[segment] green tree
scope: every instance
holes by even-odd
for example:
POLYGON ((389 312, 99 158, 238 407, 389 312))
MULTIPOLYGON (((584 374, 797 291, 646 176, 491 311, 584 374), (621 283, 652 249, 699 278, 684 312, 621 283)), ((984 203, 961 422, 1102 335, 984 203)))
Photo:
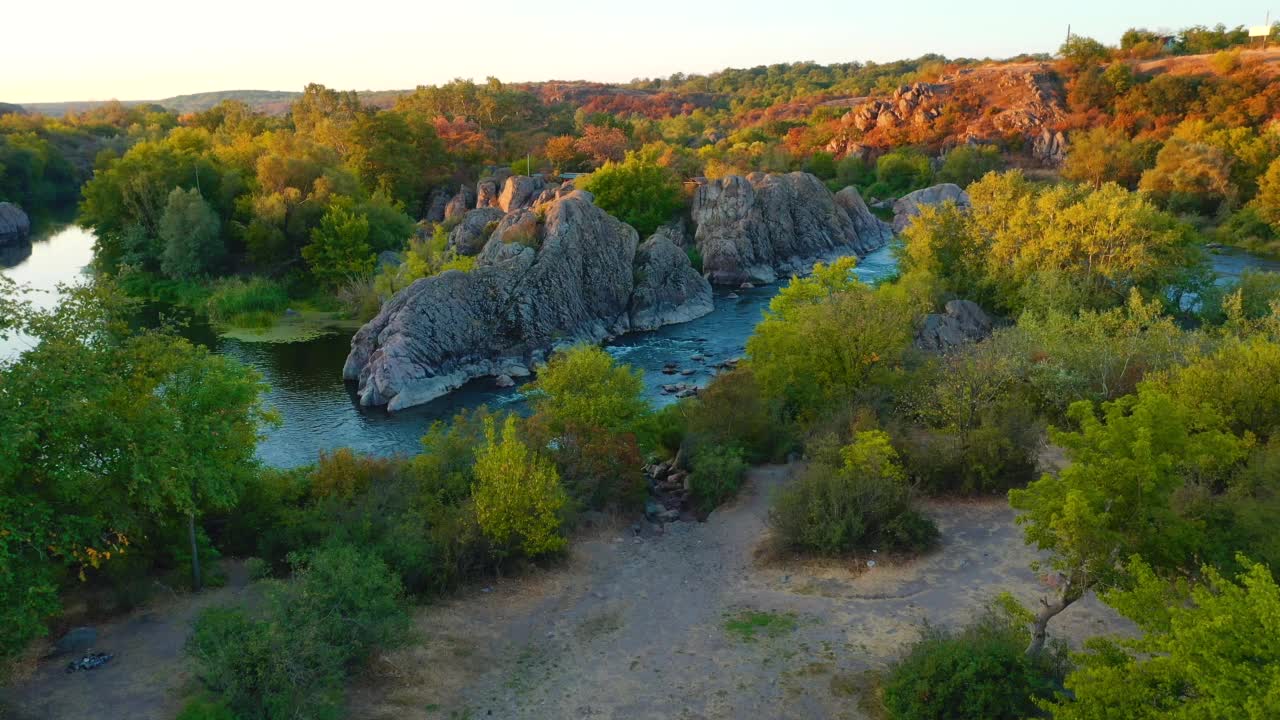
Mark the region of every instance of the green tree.
POLYGON ((930 185, 934 176, 930 159, 922 153, 913 149, 898 149, 881 156, 876 163, 876 183, 868 191, 869 195, 878 196, 885 195, 899 196, 930 185))
POLYGON ((212 270, 225 254, 218 215, 195 189, 185 191, 175 187, 170 193, 165 209, 160 219, 158 236, 164 247, 160 265, 162 272, 173 279, 185 279, 197 276, 212 270))
POLYGON ((375 256, 369 242, 369 219, 345 201, 332 203, 321 219, 320 225, 311 231, 311 241, 301 252, 317 279, 334 288, 351 277, 372 273, 375 262, 375 256))
POLYGON ((617 365, 609 354, 597 346, 581 344, 555 355, 539 373, 530 398, 535 410, 548 416, 557 428, 572 425, 593 426, 616 432, 634 431, 636 424, 648 413, 648 405, 644 399, 642 373, 626 365, 617 365))
POLYGON ((1071 463, 1056 475, 1047 474, 1023 490, 1010 490, 1009 498, 1028 543, 1049 554, 1047 560, 1036 562, 1033 567, 1048 569, 1057 598, 1043 598, 1032 624, 1032 639, 1027 653, 1038 654, 1045 644, 1047 623, 1091 589, 1102 590, 1113 587, 1124 577, 1123 558, 1138 555, 1162 571, 1188 567, 1202 543, 1195 521, 1179 514, 1173 504, 1174 495, 1188 482, 1219 483, 1228 469, 1245 455, 1241 441, 1225 430, 1222 420, 1207 408, 1187 408, 1158 390, 1143 388, 1138 393, 1104 404, 1101 418, 1090 401, 1073 404, 1068 415, 1081 428, 1075 432, 1053 431, 1050 438, 1065 449, 1071 463))
POLYGON ((560 532, 560 514, 567 500, 555 468, 550 461, 529 449, 520 439, 515 418, 509 416, 503 424, 501 436, 496 435, 492 418, 485 418, 485 441, 476 451, 473 494, 477 521, 486 537, 492 541, 501 556, 517 549, 529 558, 562 550, 567 542, 560 532))
POLYGON ((1280 591, 1268 567, 1241 559, 1242 571, 1234 581, 1223 577, 1212 567, 1202 568, 1203 581, 1192 588, 1174 588, 1142 561, 1134 559, 1128 570, 1135 580, 1131 589, 1104 594, 1104 600, 1137 625, 1142 634, 1136 638, 1096 639, 1087 644, 1088 651, 1078 657, 1079 665, 1065 680, 1072 697, 1045 703, 1044 708, 1060 720, 1104 720, 1121 717, 1130 720, 1234 718, 1260 720, 1280 716, 1280 591))
POLYGON ((1059 49, 1058 53, 1072 70, 1078 71, 1105 63, 1110 57, 1110 50, 1103 44, 1089 37, 1078 35, 1072 35, 1059 49))
POLYGON ((1259 180, 1258 192, 1252 204, 1259 214, 1272 228, 1276 233, 1280 235, 1280 158, 1276 158, 1268 167, 1265 173, 1259 180))
POLYGON ((1192 212, 1211 216, 1222 207, 1231 208, 1237 201, 1239 190, 1232 180, 1230 172, 1231 160, 1223 150, 1208 144, 1174 138, 1165 144, 1157 156, 1155 166, 1143 173, 1139 188, 1159 205, 1174 212, 1192 212))
POLYGON ((576 186, 593 194, 597 205, 624 222, 633 226, 642 238, 651 234, 662 224, 669 220, 684 205, 679 181, 670 170, 641 160, 634 154, 630 154, 622 163, 608 162, 591 174, 576 181, 576 186))
POLYGON ((1062 176, 1069 180, 1085 183, 1099 189, 1104 183, 1113 182, 1129 188, 1135 188, 1147 166, 1142 149, 1123 132, 1107 126, 1098 126, 1072 134, 1067 155, 1062 168, 1062 176))
POLYGON ((963 145, 950 151, 945 156, 937 178, 940 182, 951 183, 964 187, 984 176, 989 172, 997 171, 1003 168, 1004 162, 997 147, 988 145, 963 145))

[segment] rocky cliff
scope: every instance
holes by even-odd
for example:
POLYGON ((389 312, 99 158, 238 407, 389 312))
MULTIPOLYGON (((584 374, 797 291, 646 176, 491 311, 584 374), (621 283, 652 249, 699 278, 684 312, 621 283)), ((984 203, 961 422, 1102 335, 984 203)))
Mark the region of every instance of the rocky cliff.
POLYGON ((653 236, 641 246, 635 230, 596 207, 588 193, 568 192, 532 210, 520 207, 502 217, 478 255, 472 272, 451 271, 417 281, 387 302, 377 316, 356 333, 343 373, 346 379, 356 381, 362 405, 385 405, 392 411, 427 402, 481 376, 523 376, 552 349, 578 342, 594 342, 635 329, 646 329, 699 316, 711 310, 710 286, 690 268, 687 256, 666 236, 653 236))
POLYGON ((30 231, 30 221, 25 212, 17 205, 7 202, 0 202, 0 246, 9 245, 15 245, 26 240, 30 231))
POLYGON ((883 246, 890 237, 877 225, 860 216, 861 230, 844 208, 853 204, 847 196, 844 203, 839 203, 822 182, 810 174, 796 172, 783 175, 753 174, 747 177, 731 176, 709 181, 698 188, 693 201, 692 218, 695 228, 694 241, 703 260, 704 273, 712 283, 734 285, 745 283, 770 283, 787 274, 807 272, 815 261, 851 254, 864 255, 883 246))
POLYGON ((969 197, 963 189, 953 183, 944 183, 912 192, 898 199, 893 205, 894 219, 892 227, 894 232, 900 233, 905 230, 924 207, 935 206, 951 202, 962 208, 969 208, 971 205, 969 197))

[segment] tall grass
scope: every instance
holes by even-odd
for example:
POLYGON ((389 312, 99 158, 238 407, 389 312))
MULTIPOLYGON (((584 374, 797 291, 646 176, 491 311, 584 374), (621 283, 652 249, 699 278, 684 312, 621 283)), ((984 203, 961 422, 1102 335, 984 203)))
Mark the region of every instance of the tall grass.
POLYGON ((217 282, 206 304, 206 310, 211 322, 222 326, 252 328, 273 326, 277 318, 289 305, 288 295, 281 285, 266 278, 253 277, 246 280, 241 278, 230 278, 217 282))

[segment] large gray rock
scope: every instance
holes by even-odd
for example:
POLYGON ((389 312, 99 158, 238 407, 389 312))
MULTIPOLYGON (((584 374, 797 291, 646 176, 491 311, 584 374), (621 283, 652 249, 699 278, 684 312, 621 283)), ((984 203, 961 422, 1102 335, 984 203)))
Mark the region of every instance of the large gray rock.
POLYGON ((893 237, 893 231, 891 225, 881 220, 873 214, 855 187, 849 186, 835 193, 834 198, 837 204, 845 210, 860 238, 868 238, 882 246, 892 241, 893 237))
POLYGON ((492 180, 484 180, 477 183, 476 202, 476 208, 498 208, 498 185, 492 180))
POLYGON ((7 202, 0 202, 0 245, 16 245, 27 240, 30 230, 30 221, 25 212, 15 204, 7 202))
POLYGON ((795 172, 783 175, 753 173, 750 177, 730 176, 706 182, 696 190, 691 217, 696 227, 695 242, 703 259, 703 271, 713 284, 772 283, 780 274, 807 273, 815 261, 851 254, 863 255, 881 247, 885 241, 880 233, 862 237, 847 213, 835 200, 831 192, 812 174, 795 172))
POLYGON ((1062 131, 1054 132, 1045 127, 1034 139, 1032 146, 1032 155, 1047 166, 1054 167, 1060 166, 1065 160, 1068 149, 1068 143, 1065 135, 1062 131))
POLYGON ((469 187, 464 185, 454 197, 450 199, 445 208, 443 220, 447 222, 463 216, 472 208, 475 197, 474 193, 469 187))
POLYGON ((498 197, 497 206, 505 212, 534 205, 539 199, 544 190, 548 189, 546 182, 541 177, 519 176, 512 176, 507 178, 498 197))
MULTIPOLYGON (((512 369, 531 366, 555 348, 579 342, 596 342, 631 329, 629 312, 633 283, 633 263, 638 243, 636 231, 594 206, 584 194, 572 193, 548 206, 537 249, 526 245, 506 244, 514 251, 506 254, 486 246, 472 272, 451 271, 419 280, 390 299, 375 318, 356 333, 343 373, 345 379, 356 381, 361 404, 368 406, 384 405, 393 411, 420 404, 445 394, 475 377, 513 375, 512 369)), ((505 245, 495 231, 488 244, 505 245)))
POLYGON ((432 190, 428 197, 426 208, 425 220, 435 223, 442 222, 445 218, 445 211, 452 196, 448 190, 442 187, 437 187, 432 190))
POLYGON ((900 233, 908 227, 911 221, 920 214, 923 207, 941 205, 947 202, 952 202, 963 209, 971 207, 970 199, 963 189, 953 183, 944 183, 912 192, 897 200, 893 205, 894 217, 893 228, 894 232, 900 233))
POLYGON ((961 345, 980 341, 991 335, 993 324, 991 318, 977 304, 967 300, 951 300, 945 304, 944 313, 926 315, 915 337, 915 345, 920 349, 931 352, 945 353, 961 345))
POLYGON ((686 322, 705 315, 714 309, 711 284, 691 265, 687 253, 676 244, 668 228, 662 228, 639 246, 635 260, 635 285, 631 298, 629 313, 632 330, 648 330, 671 324, 686 322))
POLYGON ((478 254, 483 248, 489 238, 489 234, 486 230, 490 223, 498 222, 504 217, 503 212, 495 208, 481 208, 468 211, 463 215, 460 222, 450 231, 448 243, 450 248, 462 255, 470 256, 478 254))

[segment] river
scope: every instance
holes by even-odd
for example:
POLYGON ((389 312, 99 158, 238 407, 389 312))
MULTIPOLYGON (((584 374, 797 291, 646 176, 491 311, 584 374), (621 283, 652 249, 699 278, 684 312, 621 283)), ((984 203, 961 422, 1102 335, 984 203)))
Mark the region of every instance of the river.
MULTIPOLYGON (((219 337, 208 328, 196 324, 189 332, 192 339, 258 370, 269 387, 265 402, 279 412, 283 423, 268 430, 257 451, 262 461, 276 467, 292 467, 312 462, 320 451, 343 447, 381 455, 417 452, 421 437, 433 421, 450 419, 458 410, 480 406, 519 408, 522 401, 519 388, 497 389, 490 379, 481 379, 431 403, 394 414, 359 407, 350 388, 341 380, 340 371, 349 348, 349 336, 334 334, 299 343, 257 343, 219 337)), ((643 370, 647 395, 656 406, 675 400, 662 391, 662 385, 681 382, 702 385, 710 379, 714 363, 742 355, 744 344, 778 285, 745 290, 716 292, 713 312, 689 323, 623 336, 605 347, 618 360, 643 370), (664 375, 663 366, 672 361, 692 375, 664 375)), ((84 281, 84 269, 92 259, 93 233, 72 225, 50 231, 32 242, 30 256, 10 255, 8 267, 0 257, 0 273, 31 288, 37 303, 47 308, 57 301, 56 285, 84 281)), ((1280 271, 1280 263, 1228 249, 1212 255, 1214 270, 1227 282, 1249 267, 1280 271)), ((856 273, 866 282, 894 274, 897 262, 887 247, 860 260, 856 273)), ((0 343, 0 357, 7 357, 27 346, 22 338, 0 343)))

